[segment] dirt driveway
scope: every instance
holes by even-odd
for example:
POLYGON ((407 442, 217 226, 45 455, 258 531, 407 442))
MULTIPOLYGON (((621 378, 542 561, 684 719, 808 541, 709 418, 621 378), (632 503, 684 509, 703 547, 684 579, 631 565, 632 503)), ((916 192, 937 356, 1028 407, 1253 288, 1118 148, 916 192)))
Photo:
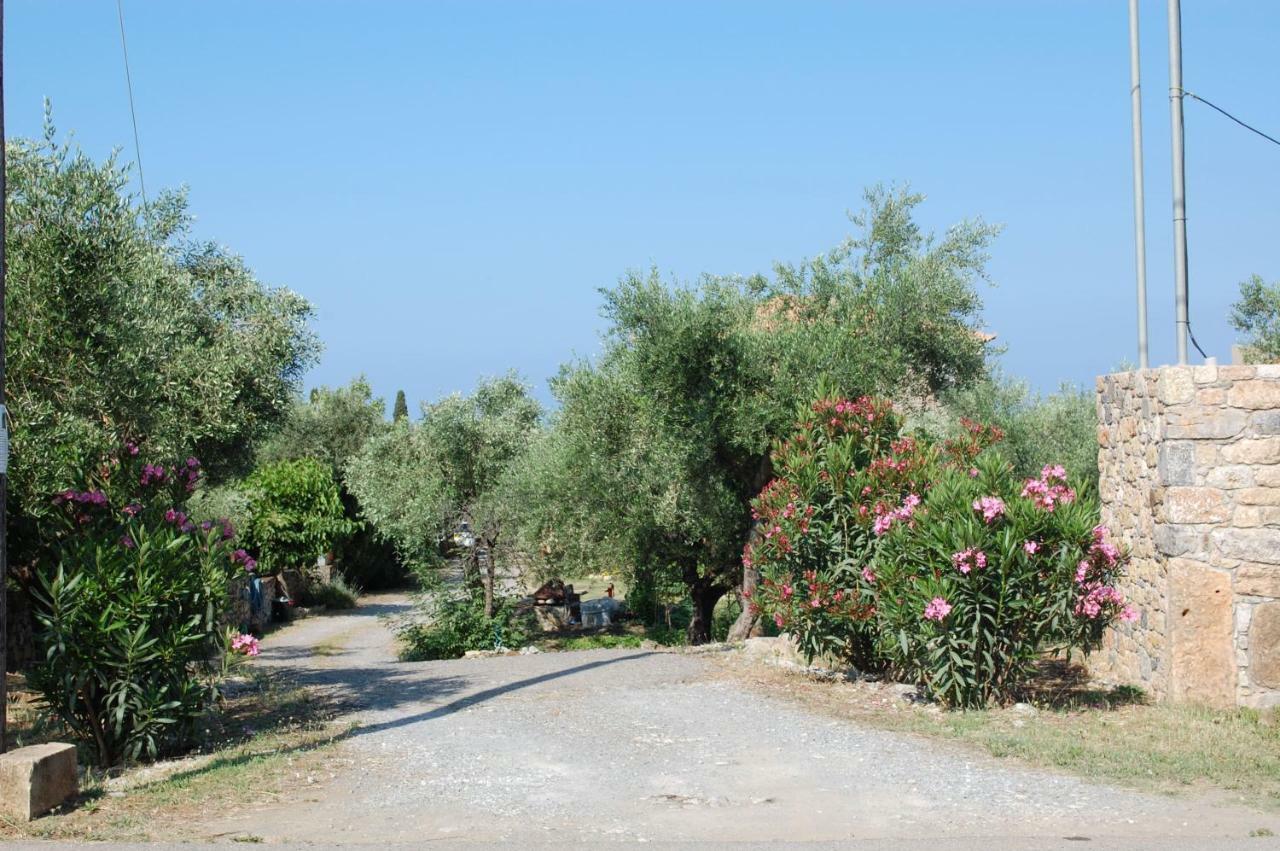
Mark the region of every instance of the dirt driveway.
POLYGON ((308 799, 252 807, 204 826, 208 836, 252 835, 269 841, 415 843, 449 839, 513 843, 633 841, 832 841, 875 838, 933 839, 991 837, 997 846, 1019 847, 1019 838, 1117 840, 1123 844, 1167 838, 1241 837, 1262 826, 1280 833, 1280 819, 1194 800, 1150 796, 1004 763, 932 740, 865 728, 811 713, 780 695, 767 695, 714 675, 706 656, 634 650, 567 652, 429 663, 399 663, 383 618, 405 612, 405 597, 371 596, 353 613, 305 620, 269 637, 260 662, 287 669, 305 683, 331 691, 357 722, 332 760, 334 777, 314 787, 308 799))

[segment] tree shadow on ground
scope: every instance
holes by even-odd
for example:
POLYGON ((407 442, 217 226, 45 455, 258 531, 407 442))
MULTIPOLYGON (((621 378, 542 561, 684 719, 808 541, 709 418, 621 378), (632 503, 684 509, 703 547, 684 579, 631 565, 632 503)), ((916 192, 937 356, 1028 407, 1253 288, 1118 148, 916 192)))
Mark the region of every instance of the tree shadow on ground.
MULTIPOLYGON (((333 661, 360 655, 360 648, 325 648, 322 643, 320 653, 313 647, 265 647, 262 659, 273 676, 322 697, 333 717, 359 712, 390 713, 403 708, 417 709, 404 716, 357 725, 338 738, 348 738, 433 720, 516 691, 596 669, 653 655, 651 651, 640 651, 561 668, 478 691, 469 691, 476 678, 474 668, 461 668, 456 674, 448 670, 453 661, 414 663, 388 659, 362 664, 334 665, 333 661)), ((344 617, 392 618, 404 615, 410 606, 403 603, 370 603, 342 613, 344 617)))
POLYGON ((1064 711, 1093 710, 1111 710, 1147 703, 1147 695, 1142 689, 1129 685, 1109 686, 1093 681, 1085 667, 1077 662, 1061 659, 1044 659, 1037 666, 1037 673, 1019 695, 1020 699, 1041 707, 1064 711))

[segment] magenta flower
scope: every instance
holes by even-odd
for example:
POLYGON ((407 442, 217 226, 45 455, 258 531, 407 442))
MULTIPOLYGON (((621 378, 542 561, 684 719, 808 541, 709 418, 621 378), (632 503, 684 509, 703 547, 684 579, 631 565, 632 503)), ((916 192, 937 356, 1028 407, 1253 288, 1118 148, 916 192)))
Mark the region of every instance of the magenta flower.
POLYGON ((1027 540, 1022 546, 1027 555, 1035 555, 1041 547, 1041 544, 1033 540, 1027 540))

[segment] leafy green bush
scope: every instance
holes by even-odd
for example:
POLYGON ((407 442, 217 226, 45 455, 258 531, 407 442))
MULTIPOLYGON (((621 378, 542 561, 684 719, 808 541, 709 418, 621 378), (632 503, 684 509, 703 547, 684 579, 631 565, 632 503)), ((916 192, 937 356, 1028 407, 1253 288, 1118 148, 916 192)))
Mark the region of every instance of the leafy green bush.
POLYGON ((405 624, 398 632, 403 644, 401 658, 406 661, 418 661, 459 658, 471 650, 490 650, 520 647, 528 641, 528 627, 516 613, 514 600, 498 600, 492 618, 485 617, 483 593, 472 592, 436 593, 420 607, 430 616, 430 622, 405 624))
POLYGON ((273 463, 259 468, 244 482, 244 489, 249 498, 249 521, 244 531, 245 546, 257 553, 261 572, 268 573, 287 568, 307 568, 351 533, 354 524, 345 517, 336 482, 327 466, 313 459, 303 458, 273 463))
POLYGON ((1063 467, 1046 465, 1035 478, 1022 478, 992 446, 1002 437, 999 430, 966 421, 963 437, 940 445, 900 434, 900 423, 888 406, 865 398, 853 401, 831 398, 817 401, 794 435, 774 451, 776 478, 753 503, 760 529, 743 558, 761 569, 764 578, 752 600, 809 655, 851 659, 861 667, 888 666, 895 675, 921 684, 929 695, 951 705, 971 707, 1011 696, 1030 674, 1034 660, 1046 650, 1088 651, 1096 647, 1105 626, 1118 617, 1134 617, 1113 585, 1126 561, 1097 524, 1097 500, 1068 485, 1063 467))
POLYGON ((104 465, 84 490, 65 490, 55 500, 62 526, 48 563, 39 566, 34 594, 41 657, 28 678, 46 705, 74 733, 92 744, 100 764, 110 765, 144 756, 154 758, 165 745, 184 740, 212 694, 217 664, 226 647, 220 620, 228 601, 228 577, 233 570, 241 570, 230 547, 228 528, 216 523, 194 524, 182 510, 183 500, 199 474, 195 458, 176 466, 137 465, 132 448, 104 465))
POLYGON ((971 472, 953 468, 936 471, 911 524, 897 524, 884 535, 873 562, 873 590, 878 647, 900 677, 922 684, 930 695, 952 706, 975 708, 1010 696, 1031 677, 1034 662, 1047 650, 1090 651, 1097 646, 1105 626, 1117 617, 1134 617, 1114 585, 1126 561, 1097 524, 1098 505, 1094 500, 1077 498, 1061 467, 1045 467, 1038 479, 1019 480, 998 452, 980 456, 971 472))

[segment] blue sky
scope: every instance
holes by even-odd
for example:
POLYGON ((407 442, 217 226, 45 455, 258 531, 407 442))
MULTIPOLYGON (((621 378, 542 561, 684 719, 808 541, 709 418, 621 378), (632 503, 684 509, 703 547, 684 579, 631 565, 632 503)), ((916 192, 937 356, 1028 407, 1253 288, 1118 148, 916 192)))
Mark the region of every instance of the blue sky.
MULTIPOLYGON (((972 215, 1006 226, 992 253, 984 322, 1007 348, 1004 368, 1046 391, 1136 360, 1126 6, 1124 2, 639 2, 165 2, 124 0, 147 187, 189 185, 197 235, 232 246, 268 282, 289 286, 314 301, 326 353, 307 383, 337 385, 362 372, 388 400, 402 387, 414 405, 514 367, 540 387, 564 359, 598 351, 598 290, 630 268, 656 267, 683 280, 705 272, 750 273, 826 251, 845 236, 865 185, 903 181, 929 196, 921 217, 935 231, 972 215)), ((1225 317, 1239 281, 1254 272, 1280 280, 1280 150, 1190 100, 1186 105, 1192 324, 1207 352, 1225 360, 1233 337, 1225 317)), ((6 124, 11 136, 39 133, 43 97, 52 98, 56 123, 95 155, 133 150, 114 2, 10 0, 6 12, 6 124)), ((1275 134, 1280 133, 1280 3, 1183 0, 1185 86, 1275 134)), ((1174 359, 1166 4, 1144 0, 1143 43, 1152 362, 1174 359)))

